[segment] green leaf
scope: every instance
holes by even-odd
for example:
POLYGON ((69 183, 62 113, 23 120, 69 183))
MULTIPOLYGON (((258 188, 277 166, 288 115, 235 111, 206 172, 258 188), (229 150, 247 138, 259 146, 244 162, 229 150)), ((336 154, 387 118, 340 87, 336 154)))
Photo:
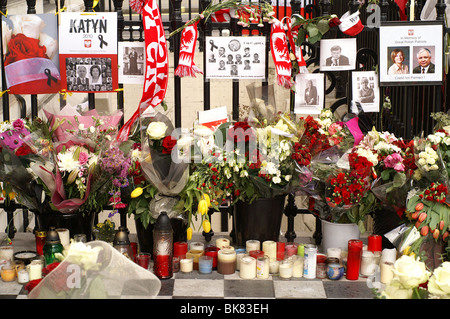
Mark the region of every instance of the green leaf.
POLYGON ((329 25, 328 20, 324 19, 325 20, 321 20, 317 23, 317 27, 320 33, 323 35, 327 32, 328 32, 330 28, 329 25))
POLYGON ((394 176, 393 182, 393 186, 396 187, 400 187, 404 185, 406 181, 406 175, 403 173, 396 173, 394 176))
MULTIPOLYGON (((310 23, 310 24, 307 25, 306 30, 308 34, 309 38, 314 38, 320 35, 321 37, 319 30, 316 25, 310 23)), ((310 40, 311 42, 311 39, 310 40)))
POLYGON ((296 45, 299 46, 306 40, 306 35, 307 33, 305 29, 304 28, 300 28, 298 32, 297 38, 296 41, 296 45))

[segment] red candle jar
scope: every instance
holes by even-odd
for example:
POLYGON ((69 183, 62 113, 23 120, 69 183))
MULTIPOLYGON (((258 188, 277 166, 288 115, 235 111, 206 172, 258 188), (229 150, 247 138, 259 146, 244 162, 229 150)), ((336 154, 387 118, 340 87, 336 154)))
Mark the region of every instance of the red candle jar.
POLYGON ((171 256, 167 255, 157 255, 154 264, 154 273, 158 278, 163 279, 169 278, 172 277, 172 263, 171 256))
POLYGON ((360 240, 353 239, 348 241, 348 246, 347 267, 346 278, 349 280, 357 280, 359 277, 360 265, 361 261, 363 242, 360 240))
POLYGON ((259 257, 264 257, 264 251, 260 250, 251 250, 253 251, 249 251, 249 256, 250 256, 256 259, 259 257))
POLYGON ((286 252, 286 256, 289 257, 297 254, 298 249, 298 245, 295 243, 288 243, 285 247, 286 252))
POLYGON ((182 259, 186 257, 186 254, 188 250, 188 243, 186 242, 175 242, 174 245, 173 256, 176 257, 180 257, 180 259, 182 259))
POLYGON ((38 255, 43 255, 43 248, 45 244, 47 231, 37 231, 35 232, 36 246, 36 251, 38 255))
POLYGON ((382 251, 382 236, 378 235, 372 235, 368 236, 368 250, 372 252, 381 251, 382 251))
POLYGON ((205 252, 204 255, 212 257, 212 268, 215 269, 217 268, 217 260, 218 252, 220 249, 219 247, 213 246, 209 246, 205 248, 205 252))
POLYGON ((130 242, 130 246, 131 246, 133 252, 133 256, 131 256, 133 261, 136 262, 136 257, 138 249, 138 246, 136 242, 130 242))
POLYGON ((285 251, 285 243, 283 242, 277 242, 277 260, 282 260, 284 259, 285 251))

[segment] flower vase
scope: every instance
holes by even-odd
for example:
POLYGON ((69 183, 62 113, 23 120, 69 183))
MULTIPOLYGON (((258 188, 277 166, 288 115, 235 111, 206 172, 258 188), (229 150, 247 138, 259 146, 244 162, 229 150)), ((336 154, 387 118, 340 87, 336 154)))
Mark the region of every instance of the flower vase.
POLYGON ((261 242, 268 240, 279 241, 281 223, 284 211, 286 195, 280 195, 273 198, 263 198, 257 199, 250 203, 240 201, 235 204, 233 215, 233 224, 234 239, 236 246, 245 246, 246 240, 258 240, 261 242))
POLYGON ((328 248, 339 248, 342 250, 348 250, 348 241, 352 239, 360 239, 360 232, 357 224, 353 223, 343 224, 345 223, 334 223, 323 220, 321 220, 322 230, 322 252, 326 252, 328 248))

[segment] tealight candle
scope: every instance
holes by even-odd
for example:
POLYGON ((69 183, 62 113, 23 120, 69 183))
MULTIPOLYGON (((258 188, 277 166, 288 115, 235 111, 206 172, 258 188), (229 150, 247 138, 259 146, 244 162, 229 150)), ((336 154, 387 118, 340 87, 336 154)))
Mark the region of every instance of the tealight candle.
POLYGON ((294 257, 293 262, 293 271, 292 276, 296 278, 299 278, 303 276, 303 265, 304 257, 300 256, 292 256, 294 257))
POLYGON ((265 279, 269 278, 270 266, 270 258, 267 256, 257 257, 256 269, 257 271, 257 278, 265 279))
POLYGON ((68 229, 64 228, 57 228, 56 230, 59 236, 60 240, 60 242, 63 247, 64 248, 70 244, 70 233, 68 229))
POLYGON ((191 257, 187 257, 180 260, 180 271, 186 273, 192 272, 193 270, 193 258, 191 257))
POLYGON ((270 259, 270 261, 276 260, 277 252, 277 245, 275 241, 264 241, 262 245, 262 250, 263 250, 265 255, 267 255, 270 259))
POLYGON ((1 246, 0 249, 0 260, 7 260, 11 261, 13 260, 14 250, 12 246, 1 246))
POLYGON ((260 241, 258 240, 247 240, 246 243, 246 248, 247 252, 249 252, 255 250, 259 250, 261 249, 260 245, 260 241))
POLYGON ((199 272, 205 274, 211 273, 212 271, 213 257, 204 255, 204 256, 199 257, 199 272))
POLYGON ((215 246, 219 248, 220 249, 221 249, 225 246, 230 246, 230 240, 226 238, 219 238, 217 239, 216 240, 216 244, 215 246))
POLYGON ((234 250, 228 249, 220 249, 218 253, 218 262, 217 269, 218 273, 223 274, 232 274, 235 272, 236 266, 236 253, 234 250))
POLYGON ((280 265, 279 268, 279 274, 280 278, 282 278, 287 279, 292 277, 293 271, 293 263, 289 260, 283 260, 280 265))
POLYGON ((3 281, 8 282, 15 280, 16 276, 16 272, 15 267, 11 266, 3 266, 0 274, 3 281))
POLYGON ((240 278, 247 279, 252 279, 256 277, 256 259, 250 256, 243 256, 242 258, 241 256, 240 266, 240 270, 239 275, 240 273, 240 278))

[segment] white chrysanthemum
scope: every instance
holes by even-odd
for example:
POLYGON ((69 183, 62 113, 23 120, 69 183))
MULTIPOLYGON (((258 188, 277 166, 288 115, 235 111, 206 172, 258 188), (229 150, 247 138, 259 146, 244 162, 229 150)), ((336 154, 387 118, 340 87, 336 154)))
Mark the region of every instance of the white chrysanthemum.
POLYGON ((9 122, 5 122, 7 121, 0 123, 0 133, 2 133, 6 131, 11 130, 13 129, 13 125, 9 122))
POLYGON ((58 166, 61 171, 65 171, 70 172, 80 167, 80 165, 79 161, 75 160, 73 156, 73 152, 67 151, 63 153, 59 153, 57 157, 58 162, 58 166))

